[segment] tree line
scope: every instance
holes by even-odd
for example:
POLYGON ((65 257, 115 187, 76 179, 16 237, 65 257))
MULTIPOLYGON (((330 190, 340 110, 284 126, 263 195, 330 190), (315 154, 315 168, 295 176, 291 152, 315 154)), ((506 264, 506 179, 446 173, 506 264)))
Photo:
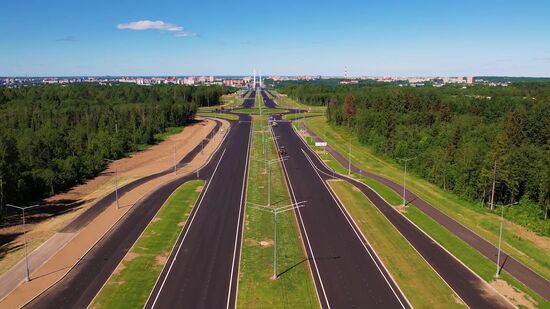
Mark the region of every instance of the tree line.
POLYGON ((411 88, 392 85, 331 86, 323 85, 309 85, 304 83, 288 84, 278 89, 304 104, 327 105, 326 115, 330 124, 345 127, 354 133, 361 143, 368 145, 378 153, 397 161, 398 158, 417 157, 410 165, 414 173, 461 197, 490 207, 494 204, 521 203, 507 210, 509 218, 544 235, 550 235, 550 225, 547 220, 549 212, 550 194, 550 82, 517 82, 508 87, 475 86, 464 88, 457 86, 411 88))
POLYGON ((155 143, 155 134, 163 132, 166 128, 182 126, 193 120, 198 107, 219 104, 220 96, 228 92, 227 88, 214 86, 202 87, 163 85, 150 86, 124 85, 105 86, 88 84, 65 86, 56 85, 13 88, 0 88, 0 169, 5 203, 25 204, 55 194, 96 175, 107 166, 105 159, 116 159, 155 143))

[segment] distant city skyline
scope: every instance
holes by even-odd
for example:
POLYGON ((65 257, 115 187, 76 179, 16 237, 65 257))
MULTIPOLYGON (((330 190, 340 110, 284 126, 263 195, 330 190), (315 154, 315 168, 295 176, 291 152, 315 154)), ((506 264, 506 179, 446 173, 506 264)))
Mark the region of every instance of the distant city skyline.
POLYGON ((550 22, 547 15, 550 10, 549 1, 465 1, 450 3, 443 1, 394 1, 388 4, 377 1, 333 1, 326 3, 316 1, 238 2, 213 1, 201 2, 161 1, 97 1, 89 2, 32 0, 5 2, 0 13, 0 76, 244 76, 251 75, 254 68, 266 75, 305 75, 344 76, 347 67, 347 76, 506 76, 549 77, 550 71, 550 22))

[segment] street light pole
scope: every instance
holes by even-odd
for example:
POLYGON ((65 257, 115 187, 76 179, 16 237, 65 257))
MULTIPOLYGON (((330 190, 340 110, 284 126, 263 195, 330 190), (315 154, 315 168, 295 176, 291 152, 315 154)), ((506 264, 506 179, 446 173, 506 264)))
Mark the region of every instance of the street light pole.
POLYGON ((118 168, 116 163, 115 165, 115 188, 116 204, 116 208, 118 211, 119 207, 119 203, 118 188, 118 168))
POLYGON ((277 218, 278 214, 305 206, 306 201, 303 201, 296 203, 276 208, 261 205, 257 205, 252 203, 249 203, 248 207, 267 212, 273 213, 274 217, 274 249, 273 274, 272 279, 277 279, 277 233, 277 218))
POLYGON ((517 202, 501 206, 501 217, 500 226, 499 239, 497 256, 496 271, 495 277, 498 278, 501 270, 500 264, 501 248, 502 237, 503 227, 503 218, 504 208, 508 206, 512 206, 518 204, 518 202, 517 202))
POLYGON ((28 246, 26 232, 25 212, 25 211, 24 207, 23 209, 22 207, 23 228, 24 234, 25 251, 25 255, 26 273, 26 281, 29 282, 30 280, 30 274, 28 262, 28 246))
POLYGON ((398 159, 405 162, 404 172, 403 189, 403 206, 406 206, 406 181, 407 165, 408 161, 415 159, 417 157, 411 157, 413 158, 401 159, 403 158, 398 159))
POLYGON ((30 209, 35 208, 41 206, 39 205, 34 205, 25 207, 17 206, 9 204, 6 204, 6 206, 11 207, 18 209, 22 211, 22 215, 23 231, 24 236, 25 264, 26 278, 26 282, 27 282, 31 281, 30 274, 28 259, 28 245, 26 233, 26 228, 25 211, 26 209, 30 209))
POLYGON ((173 160, 174 170, 174 174, 177 175, 176 157, 176 146, 174 143, 173 150, 173 160))
MULTIPOLYGON (((119 204, 118 187, 118 169, 117 164, 114 164, 115 172, 115 191, 116 207, 117 211, 119 208, 119 204)), ((109 159, 104 159, 105 161, 114 163, 116 161, 109 159)))

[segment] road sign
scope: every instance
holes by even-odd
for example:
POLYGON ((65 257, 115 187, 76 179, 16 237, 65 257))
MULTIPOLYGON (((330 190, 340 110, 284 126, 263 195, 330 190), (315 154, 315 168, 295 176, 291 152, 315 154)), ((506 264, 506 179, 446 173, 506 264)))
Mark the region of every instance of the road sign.
POLYGON ((315 142, 315 146, 320 147, 326 147, 328 145, 327 142, 315 142))

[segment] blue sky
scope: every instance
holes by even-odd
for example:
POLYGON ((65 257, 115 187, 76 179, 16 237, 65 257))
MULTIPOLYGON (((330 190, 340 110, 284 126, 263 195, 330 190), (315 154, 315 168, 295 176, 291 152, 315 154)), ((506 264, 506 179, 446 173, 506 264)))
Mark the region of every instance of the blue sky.
POLYGON ((550 1, 343 1, 152 1, 75 1, 5 0, 0 8, 0 76, 135 75, 234 75, 251 74, 253 67, 267 74, 292 75, 314 74, 327 75, 343 75, 346 65, 350 75, 485 75, 550 76, 550 1))

